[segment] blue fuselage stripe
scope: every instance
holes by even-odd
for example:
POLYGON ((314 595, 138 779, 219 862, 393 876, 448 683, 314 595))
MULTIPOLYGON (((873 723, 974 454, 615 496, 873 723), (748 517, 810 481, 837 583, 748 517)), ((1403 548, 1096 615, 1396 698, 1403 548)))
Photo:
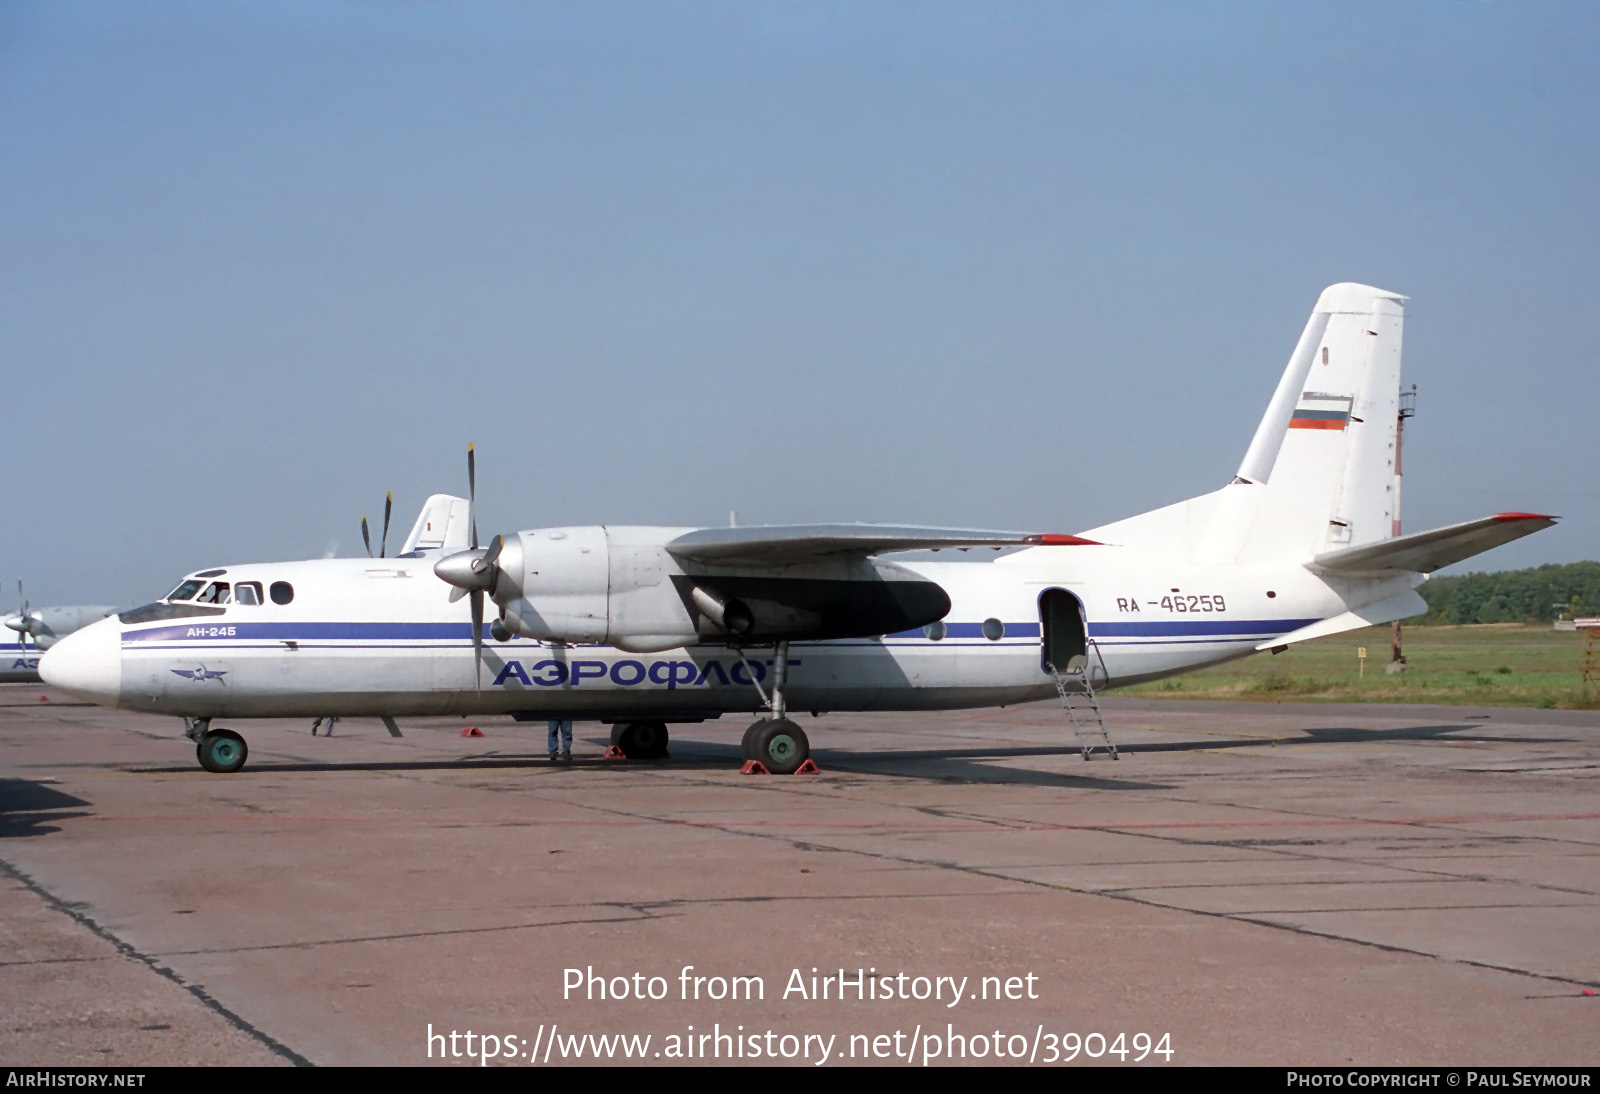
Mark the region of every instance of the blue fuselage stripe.
POLYGON ((257 623, 232 623, 183 624, 122 631, 122 642, 169 642, 192 638, 226 637, 237 640, 250 639, 273 641, 358 640, 472 640, 471 623, 343 622, 303 622, 257 623), (225 627, 227 635, 215 633, 225 627))
MULTIPOLYGON (((472 629, 469 623, 338 622, 228 623, 226 633, 217 625, 174 625, 122 631, 123 645, 159 644, 167 648, 251 648, 251 644, 293 642, 333 648, 447 648, 471 643, 472 629)), ((1148 644, 1119 642, 1115 639, 1140 639, 1175 642, 1198 641, 1237 641, 1278 636, 1314 623, 1317 619, 1229 620, 1212 617, 1194 620, 1091 622, 1088 636, 1112 644, 1148 644)), ((1019 639, 1033 641, 1042 637, 1039 622, 1005 623, 1003 644, 1012 645, 1019 639)), ((947 623, 945 639, 983 639, 982 623, 947 623)), ((929 641, 921 629, 886 635, 886 639, 929 641)), ((13 644, 0 649, 21 650, 13 644)))
POLYGON ((1091 622, 1089 626, 1090 637, 1172 637, 1242 635, 1272 636, 1287 633, 1319 621, 1314 619, 1243 620, 1238 621, 1211 618, 1191 621, 1170 620, 1146 622, 1091 622))

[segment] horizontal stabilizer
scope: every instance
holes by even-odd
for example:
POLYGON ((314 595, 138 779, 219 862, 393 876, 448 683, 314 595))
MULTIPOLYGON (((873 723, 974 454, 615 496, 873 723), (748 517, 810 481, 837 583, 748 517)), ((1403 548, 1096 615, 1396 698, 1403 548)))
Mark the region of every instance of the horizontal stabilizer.
POLYGON ((1309 625, 1282 637, 1261 643, 1255 649, 1262 651, 1294 644, 1308 640, 1424 614, 1428 607, 1422 597, 1412 589, 1364 607, 1309 625))
POLYGON ((1502 513, 1492 516, 1424 532, 1405 535, 1366 545, 1348 548, 1315 556, 1312 564, 1321 570, 1339 572, 1399 571, 1429 573, 1553 525, 1556 517, 1526 513, 1502 513))
POLYGON ((1069 535, 977 531, 899 526, 847 525, 765 526, 699 529, 667 542, 666 551, 679 558, 710 563, 772 565, 794 564, 825 559, 862 558, 885 553, 950 548, 1090 545, 1094 542, 1069 535))

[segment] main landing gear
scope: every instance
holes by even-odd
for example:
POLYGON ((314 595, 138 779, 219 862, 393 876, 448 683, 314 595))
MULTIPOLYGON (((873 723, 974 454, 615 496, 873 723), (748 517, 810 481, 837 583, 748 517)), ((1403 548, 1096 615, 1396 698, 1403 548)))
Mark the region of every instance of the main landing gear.
POLYGON ((210 719, 187 719, 185 735, 196 743, 197 762, 206 770, 215 773, 232 773, 242 769, 248 756, 248 749, 242 735, 227 729, 210 730, 210 719))
POLYGON ((809 760, 809 742, 806 734, 796 723, 788 718, 785 693, 787 678, 788 642, 781 641, 776 644, 771 696, 765 693, 741 651, 737 651, 746 668, 747 673, 770 712, 768 716, 752 724, 744 733, 741 745, 743 759, 760 763, 771 774, 794 774, 809 760))
POLYGON ((666 722, 650 721, 613 724, 611 732, 611 744, 620 750, 627 759, 663 759, 668 757, 669 734, 666 722))

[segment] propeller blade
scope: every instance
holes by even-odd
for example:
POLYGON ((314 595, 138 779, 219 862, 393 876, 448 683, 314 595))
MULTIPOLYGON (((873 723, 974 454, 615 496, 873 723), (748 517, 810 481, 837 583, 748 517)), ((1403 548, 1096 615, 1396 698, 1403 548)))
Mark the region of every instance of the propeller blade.
POLYGON ((386 497, 383 528, 380 544, 379 558, 386 558, 386 544, 392 510, 392 492, 389 492, 386 497))
POLYGON ((483 591, 474 589, 471 594, 471 608, 476 688, 481 693, 482 658, 483 591))
POLYGON ((363 515, 361 519, 361 529, 363 541, 369 558, 372 556, 367 518, 363 515))
POLYGON ((469 442, 468 459, 470 548, 476 550, 479 545, 475 517, 475 456, 473 444, 469 442))
POLYGON ((19 636, 19 647, 25 651, 31 634, 32 622, 30 612, 30 604, 25 595, 22 579, 19 577, 17 582, 19 599, 22 603, 20 613, 13 625, 19 636))
POLYGON ((451 604, 469 594, 473 597, 474 643, 478 658, 479 685, 481 690, 481 659, 483 611, 482 598, 486 591, 492 598, 500 576, 497 561, 504 547, 504 537, 496 535, 487 549, 479 548, 476 521, 476 490, 475 447, 469 443, 468 454, 470 548, 452 553, 438 560, 433 567, 435 575, 452 587, 449 597, 451 604))

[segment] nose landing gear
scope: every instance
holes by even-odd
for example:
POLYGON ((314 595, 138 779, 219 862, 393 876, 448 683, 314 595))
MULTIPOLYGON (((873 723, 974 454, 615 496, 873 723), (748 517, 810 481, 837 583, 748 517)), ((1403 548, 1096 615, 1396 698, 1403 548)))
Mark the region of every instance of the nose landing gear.
POLYGON ((212 773, 232 773, 242 769, 248 756, 248 749, 242 735, 227 729, 210 730, 210 719, 187 719, 185 735, 196 743, 196 756, 201 767, 212 773))

